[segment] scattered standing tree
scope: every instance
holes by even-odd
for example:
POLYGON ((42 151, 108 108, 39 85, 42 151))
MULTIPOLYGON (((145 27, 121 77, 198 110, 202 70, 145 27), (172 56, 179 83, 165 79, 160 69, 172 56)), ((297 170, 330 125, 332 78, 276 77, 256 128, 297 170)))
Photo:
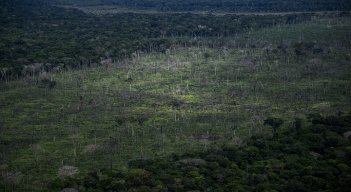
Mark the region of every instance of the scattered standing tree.
POLYGON ((268 125, 272 127, 273 129, 273 134, 275 135, 277 131, 278 128, 283 124, 283 120, 279 118, 271 117, 270 117, 265 120, 264 121, 264 125, 268 125))
POLYGON ((294 127, 297 133, 299 133, 300 129, 301 131, 302 125, 302 119, 300 118, 295 118, 294 125, 294 127))

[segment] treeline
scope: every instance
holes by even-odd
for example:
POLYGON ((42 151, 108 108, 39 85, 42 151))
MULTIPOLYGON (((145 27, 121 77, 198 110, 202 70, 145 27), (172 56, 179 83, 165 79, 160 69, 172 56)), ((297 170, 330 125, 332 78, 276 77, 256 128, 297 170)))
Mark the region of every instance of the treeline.
POLYGON ((49 184, 49 189, 60 190, 64 188, 76 189, 84 191, 191 191, 195 190, 202 191, 311 191, 348 191, 351 186, 351 114, 347 115, 323 117, 319 115, 310 115, 308 121, 298 118, 284 130, 279 129, 283 121, 277 118, 270 118, 264 121, 275 129, 274 134, 270 136, 255 136, 240 145, 225 143, 206 152, 197 152, 180 155, 175 155, 171 157, 153 160, 145 159, 130 161, 128 170, 104 170, 94 171, 79 178, 63 177, 58 177, 49 184))
POLYGON ((1 79, 9 79, 19 77, 27 73, 35 74, 42 70, 49 71, 57 67, 61 68, 78 68, 84 66, 98 65, 104 62, 128 57, 136 51, 150 52, 155 51, 164 51, 172 45, 174 38, 185 37, 219 37, 232 36, 244 32, 281 24, 297 23, 310 20, 313 14, 286 15, 282 16, 268 15, 264 16, 250 15, 224 15, 220 16, 195 14, 135 14, 131 13, 99 16, 89 15, 77 10, 60 8, 34 1, 28 0, 24 4, 17 1, 5 1, 1 4, 0 21, 1 28, 0 33, 0 57, 1 79))
POLYGON ((296 0, 292 1, 288 0, 87 0, 56 0, 55 2, 59 4, 93 5, 113 5, 132 8, 143 9, 154 9, 162 11, 227 11, 250 12, 269 12, 292 11, 318 11, 351 10, 351 4, 349 0, 296 0))

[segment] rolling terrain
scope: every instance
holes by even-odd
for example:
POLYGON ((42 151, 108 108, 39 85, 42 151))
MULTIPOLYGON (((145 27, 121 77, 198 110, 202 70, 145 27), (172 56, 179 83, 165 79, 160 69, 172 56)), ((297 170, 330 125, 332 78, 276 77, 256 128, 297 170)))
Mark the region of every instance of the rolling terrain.
POLYGON ((196 191, 349 191, 351 180, 351 26, 350 4, 344 0, 331 4, 329 0, 297 1, 281 1, 231 0, 215 1, 135 0, 131 1, 99 0, 84 1, 4 0, 0 6, 0 191, 196 191))
POLYGON ((189 39, 196 42, 196 46, 172 46, 163 53, 151 53, 135 52, 131 58, 115 62, 111 60, 103 62, 102 66, 54 73, 42 73, 38 76, 28 76, 19 80, 2 83, 0 99, 1 105, 1 158, 6 170, 16 170, 26 177, 18 188, 29 189, 45 185, 64 166, 75 166, 82 175, 94 169, 120 168, 126 166, 128 161, 141 158, 146 159, 195 151, 205 151, 213 144, 232 143, 240 146, 247 138, 257 134, 271 135, 273 130, 268 126, 263 125, 263 120, 271 116, 278 117, 285 121, 281 129, 287 129, 295 118, 305 118, 309 114, 321 113, 325 116, 350 111, 350 55, 349 32, 351 27, 349 18, 323 19, 311 22, 268 28, 227 38, 221 42, 215 38, 189 39))

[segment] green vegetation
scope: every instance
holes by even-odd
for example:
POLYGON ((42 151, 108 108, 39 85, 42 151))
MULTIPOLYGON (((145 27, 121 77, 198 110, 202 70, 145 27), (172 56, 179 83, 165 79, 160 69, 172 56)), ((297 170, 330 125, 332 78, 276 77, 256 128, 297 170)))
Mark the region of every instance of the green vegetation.
MULTIPOLYGON (((100 15, 87 14, 78 10, 52 6, 44 1, 14 1, 4 0, 0 6, 0 191, 197 191, 347 191, 350 186, 351 172, 350 167, 351 55, 351 21, 348 12, 265 14, 203 14, 181 13, 124 13, 100 15)), ((115 2, 105 0, 103 4, 115 2)))
POLYGON ((56 0, 50 1, 58 4, 71 5, 111 5, 128 8, 139 9, 150 9, 162 11, 225 11, 248 12, 268 12, 291 11, 308 11, 347 10, 347 11, 351 10, 351 3, 347 0, 294 0, 295 1, 287 0, 56 0))
POLYGON ((0 79, 13 79, 31 73, 37 73, 42 70, 49 72, 65 69, 88 67, 100 65, 101 62, 111 60, 122 60, 136 51, 151 52, 156 51, 163 52, 173 44, 183 44, 189 42, 183 41, 184 37, 218 37, 233 36, 240 33, 278 25, 308 21, 315 14, 304 14, 280 16, 276 15, 257 16, 253 15, 220 15, 216 16, 192 14, 179 14, 165 15, 160 13, 156 14, 135 14, 131 13, 100 16, 89 15, 76 10, 53 7, 45 4, 16 4, 11 1, 0 5, 0 23, 2 27, 0 31, 0 63, 0 79))
MULTIPOLYGON (((315 22, 275 28, 238 35, 220 47, 208 39, 208 44, 213 46, 172 47, 163 53, 149 53, 135 52, 131 58, 114 63, 107 62, 100 67, 66 71, 61 73, 40 73, 40 75, 28 75, 20 80, 1 83, 1 144, 3 171, 15 174, 19 171, 26 179, 16 184, 16 190, 43 190, 63 166, 73 166, 78 169, 78 175, 84 175, 96 169, 107 169, 124 167, 129 160, 140 158, 145 159, 187 152, 205 151, 213 145, 225 142, 241 145, 246 142, 246 138, 255 135, 272 135, 273 131, 272 126, 263 126, 263 121, 270 117, 284 119, 285 123, 275 131, 278 135, 288 128, 295 118, 300 118, 309 113, 333 114, 338 111, 350 111, 350 86, 349 47, 343 40, 348 41, 347 33, 342 32, 350 28, 350 19, 325 19, 315 22), (269 32, 279 38, 286 34, 285 41, 267 42, 260 40, 262 36, 269 36, 269 32), (312 36, 320 33, 327 34, 311 42, 307 41, 312 36), (340 35, 327 36, 336 29, 340 35), (243 39, 250 39, 245 45, 243 39), (295 53, 301 49, 302 54, 295 53), (264 35, 256 37, 260 33, 264 35)), ((195 46, 205 40, 200 38, 195 46)), ((193 177, 197 177, 197 172, 193 172, 193 177)))
POLYGON ((333 116, 324 117, 317 117, 297 131, 294 127, 278 132, 274 138, 264 135, 257 135, 240 146, 231 142, 210 149, 204 152, 191 153, 153 160, 140 159, 129 162, 129 170, 101 170, 92 172, 77 179, 71 178, 58 178, 52 181, 50 186, 54 189, 74 188, 86 191, 189 191, 193 190, 206 191, 312 191, 338 191, 343 192, 349 191, 351 178, 350 171, 351 146, 350 139, 345 137, 341 134, 351 130, 351 115, 337 117, 333 116))

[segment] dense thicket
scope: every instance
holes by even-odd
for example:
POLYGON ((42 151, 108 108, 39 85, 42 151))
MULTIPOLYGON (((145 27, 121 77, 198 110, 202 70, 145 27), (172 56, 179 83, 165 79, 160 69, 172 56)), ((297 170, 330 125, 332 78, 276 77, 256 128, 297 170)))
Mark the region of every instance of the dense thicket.
POLYGON ((163 51, 171 45, 172 37, 195 37, 199 36, 206 37, 220 37, 231 36, 243 32, 280 24, 294 23, 309 20, 314 14, 308 14, 277 16, 271 15, 261 16, 249 15, 245 16, 229 15, 218 16, 210 15, 188 14, 135 14, 131 13, 100 16, 89 15, 77 10, 60 8, 33 1, 27 0, 26 3, 18 3, 10 1, 4 1, 0 7, 0 28, 0 64, 2 76, 17 77, 24 73, 23 69, 27 66, 39 63, 42 69, 49 70, 58 66, 62 68, 74 68, 94 65, 105 59, 120 59, 128 56, 137 50, 148 51, 163 51))
POLYGON ((86 1, 80 0, 56 0, 57 3, 62 4, 94 5, 100 4, 107 5, 114 5, 133 8, 144 9, 155 9, 163 11, 194 11, 198 10, 215 11, 221 10, 245 12, 250 11, 266 12, 285 11, 305 11, 328 10, 351 10, 351 4, 349 0, 296 0, 293 1, 289 0, 90 0, 86 1))
POLYGON ((350 168, 351 164, 351 144, 349 135, 351 128, 351 115, 335 117, 331 116, 324 118, 318 115, 313 115, 308 126, 302 126, 302 119, 296 119, 294 124, 288 130, 280 131, 272 137, 256 136, 247 141, 246 145, 240 147, 226 143, 222 146, 202 153, 194 153, 162 159, 150 160, 141 159, 129 162, 129 170, 125 171, 111 170, 103 170, 92 172, 79 179, 65 178, 58 178, 52 181, 51 188, 57 190, 67 187, 75 188, 85 191, 188 191, 196 190, 203 191, 341 191, 348 191, 351 186, 350 168))

